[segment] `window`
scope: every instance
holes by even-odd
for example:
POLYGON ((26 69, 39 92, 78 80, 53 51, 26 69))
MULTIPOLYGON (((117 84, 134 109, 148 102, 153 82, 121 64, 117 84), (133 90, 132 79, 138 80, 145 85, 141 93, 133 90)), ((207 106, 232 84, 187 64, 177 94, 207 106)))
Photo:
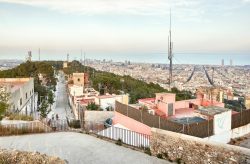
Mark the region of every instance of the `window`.
POLYGON ((22 106, 22 98, 20 98, 20 106, 22 106))
POLYGON ((80 82, 80 78, 78 78, 78 82, 80 82))
POLYGON ((26 100, 28 97, 28 93, 26 91, 26 100))

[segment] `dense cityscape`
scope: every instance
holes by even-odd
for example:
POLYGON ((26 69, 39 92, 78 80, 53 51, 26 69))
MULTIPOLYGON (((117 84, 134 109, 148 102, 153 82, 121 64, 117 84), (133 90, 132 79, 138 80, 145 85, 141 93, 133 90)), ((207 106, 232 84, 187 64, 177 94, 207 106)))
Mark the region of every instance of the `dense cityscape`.
POLYGON ((60 1, 54 0, 0 0, 0 119, 0 164, 142 164, 250 164, 250 36, 249 30, 250 0, 222 0, 217 2, 194 0, 189 1, 185 0, 83 0, 60 1))

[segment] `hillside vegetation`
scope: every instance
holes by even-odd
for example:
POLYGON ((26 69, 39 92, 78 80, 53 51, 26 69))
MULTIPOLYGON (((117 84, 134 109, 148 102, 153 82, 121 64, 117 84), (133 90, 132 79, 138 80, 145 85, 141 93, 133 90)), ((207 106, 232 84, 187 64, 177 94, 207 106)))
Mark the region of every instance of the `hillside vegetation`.
MULTIPOLYGON (((118 94, 122 91, 129 94, 130 96, 130 103, 136 103, 138 99, 143 98, 148 98, 155 97, 155 93, 162 92, 170 92, 165 89, 160 86, 160 85, 152 83, 147 83, 143 81, 135 79, 129 76, 121 76, 111 73, 100 71, 96 71, 95 69, 88 67, 83 66, 80 62, 76 61, 72 61, 74 62, 69 63, 69 67, 63 69, 66 74, 71 74, 75 72, 88 72, 90 76, 91 84, 96 90, 100 91, 100 93, 110 93, 110 94, 114 93, 118 94)), ((171 92, 172 93, 176 93, 176 100, 180 100, 189 99, 192 97, 190 92, 184 91, 179 91, 178 89, 174 88, 173 88, 171 92)))

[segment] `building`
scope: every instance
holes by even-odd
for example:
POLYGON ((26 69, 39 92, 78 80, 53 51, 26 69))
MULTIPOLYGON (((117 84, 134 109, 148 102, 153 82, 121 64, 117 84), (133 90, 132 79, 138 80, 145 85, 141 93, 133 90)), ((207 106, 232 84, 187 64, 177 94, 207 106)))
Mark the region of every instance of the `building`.
POLYGON ((245 97, 245 103, 246 109, 250 109, 250 95, 246 96, 245 97))
POLYGON ((224 59, 222 59, 221 62, 221 66, 224 66, 224 59))
POLYGON ((34 91, 34 79, 32 78, 0 78, 0 86, 4 87, 7 92, 10 93, 10 98, 9 102, 10 106, 9 110, 10 112, 19 113, 27 115, 30 115, 35 114, 36 110, 37 112, 37 104, 38 96, 34 91))
POLYGON ((122 103, 128 105, 128 101, 129 97, 127 94, 122 94, 124 95, 108 95, 96 96, 95 99, 95 104, 99 105, 101 109, 105 111, 108 110, 114 110, 115 108, 115 102, 117 101, 122 103))
POLYGON ((73 73, 73 77, 72 75, 73 80, 73 84, 75 85, 84 87, 86 83, 85 81, 85 77, 86 79, 85 73, 73 73))
POLYGON ((141 105, 142 106, 146 106, 149 111, 149 113, 163 117, 181 118, 184 117, 196 117, 195 110, 211 106, 224 107, 224 103, 209 99, 205 99, 204 97, 198 97, 195 99, 193 99, 178 101, 175 100, 176 95, 171 93, 156 93, 156 97, 154 98, 138 99, 139 105, 139 109, 141 105))
POLYGON ((68 67, 68 63, 69 62, 65 61, 63 63, 63 68, 67 68, 68 67))
POLYGON ((215 101, 215 102, 217 101, 221 103, 223 102, 224 96, 224 92, 226 92, 230 91, 229 89, 225 89, 220 87, 199 87, 198 89, 197 87, 196 93, 196 97, 199 98, 210 100, 211 102, 215 101))
POLYGON ((26 59, 26 61, 27 61, 31 62, 32 60, 32 51, 28 51, 28 55, 26 59))

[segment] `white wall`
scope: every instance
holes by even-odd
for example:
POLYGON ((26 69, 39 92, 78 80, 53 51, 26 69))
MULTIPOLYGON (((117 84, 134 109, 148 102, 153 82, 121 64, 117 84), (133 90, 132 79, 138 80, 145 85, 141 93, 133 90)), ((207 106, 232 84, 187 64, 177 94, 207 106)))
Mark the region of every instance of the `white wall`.
POLYGON ((217 113, 214 117, 214 124, 213 122, 214 130, 214 134, 221 134, 223 133, 231 130, 231 122, 232 114, 231 110, 229 111, 218 114, 217 113))
POLYGON ((82 86, 78 86, 74 85, 70 87, 70 94, 73 96, 82 96, 83 95, 83 91, 84 87, 82 86))
POLYGON ((214 141, 222 143, 227 143, 231 141, 229 140, 236 138, 241 137, 245 135, 250 133, 250 124, 247 124, 247 125, 237 128, 227 131, 224 132, 219 134, 216 134, 212 136, 205 138, 203 139, 210 141, 214 141))
POLYGON ((108 97, 110 98, 95 98, 95 103, 101 106, 99 107, 104 110, 105 112, 106 110, 106 108, 110 106, 112 106, 114 110, 115 106, 115 100, 117 100, 113 97, 108 97))
POLYGON ((87 111, 86 109, 85 113, 84 120, 88 122, 102 122, 102 123, 106 121, 109 117, 110 118, 114 117, 114 112, 112 111, 87 111))

